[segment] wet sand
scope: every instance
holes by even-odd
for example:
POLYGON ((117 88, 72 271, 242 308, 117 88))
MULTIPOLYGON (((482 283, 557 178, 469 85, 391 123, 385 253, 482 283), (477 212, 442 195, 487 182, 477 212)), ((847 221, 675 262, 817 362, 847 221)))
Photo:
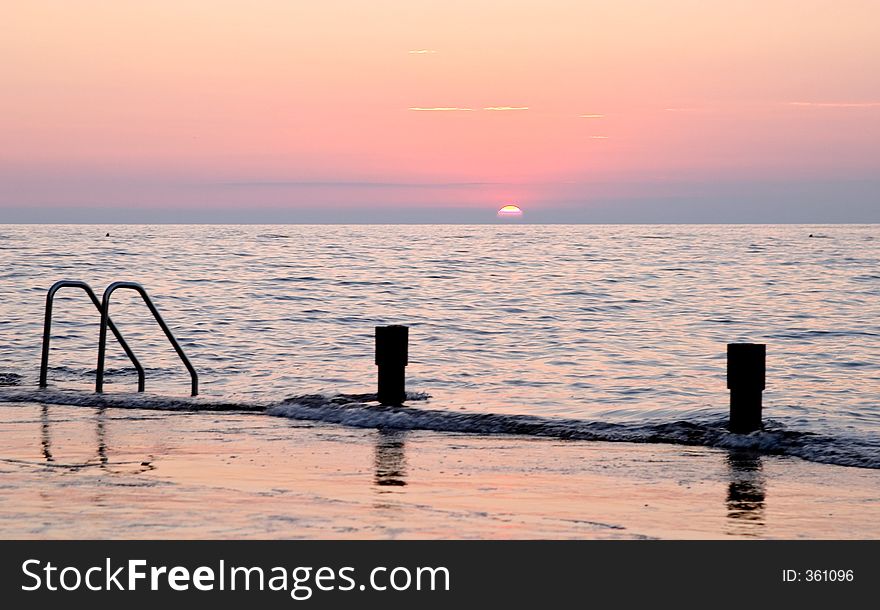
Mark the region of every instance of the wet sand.
POLYGON ((815 464, 791 457, 762 456, 701 447, 571 441, 535 438, 349 428, 245 413, 173 413, 141 410, 24 404, 0 405, 0 535, 4 538, 558 538, 880 538, 880 471, 815 464))

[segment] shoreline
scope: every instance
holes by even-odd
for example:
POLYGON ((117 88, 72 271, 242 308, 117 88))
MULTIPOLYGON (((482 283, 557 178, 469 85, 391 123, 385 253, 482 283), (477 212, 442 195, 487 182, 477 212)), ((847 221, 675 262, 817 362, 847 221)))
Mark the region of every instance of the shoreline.
POLYGON ((381 430, 227 412, 159 412, 146 410, 7 403, 0 407, 0 466, 5 493, 0 496, 0 536, 7 538, 226 538, 596 538, 600 539, 697 538, 879 538, 880 529, 880 471, 815 463, 796 458, 693 446, 574 440, 445 432, 381 430))

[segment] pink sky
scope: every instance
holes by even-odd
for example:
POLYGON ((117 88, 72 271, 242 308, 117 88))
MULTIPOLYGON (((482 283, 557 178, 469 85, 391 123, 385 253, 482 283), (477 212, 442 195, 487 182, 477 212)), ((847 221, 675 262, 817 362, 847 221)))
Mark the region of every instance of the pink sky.
POLYGON ((701 1, 430 1, 153 0, 149 2, 52 0, 6 5, 0 42, 0 209, 75 207, 231 208, 249 206, 297 210, 317 206, 494 209, 512 200, 528 211, 562 207, 588 213, 594 200, 643 200, 709 192, 717 184, 794 185, 815 180, 839 184, 858 205, 877 200, 880 165, 880 4, 869 0, 701 1))

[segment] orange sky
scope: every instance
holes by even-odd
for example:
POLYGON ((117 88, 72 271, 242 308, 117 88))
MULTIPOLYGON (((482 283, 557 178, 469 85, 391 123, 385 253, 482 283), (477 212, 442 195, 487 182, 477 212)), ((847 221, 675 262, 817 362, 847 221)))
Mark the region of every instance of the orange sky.
POLYGON ((823 180, 864 183, 880 171, 880 3, 867 0, 736 1, 442 1, 303 2, 288 0, 107 0, 15 2, 5 7, 0 36, 0 179, 0 206, 232 206, 250 204, 294 208, 320 204, 489 207, 514 199, 533 209, 560 205, 588 207, 596 197, 647 197, 655 184, 702 183, 823 180))

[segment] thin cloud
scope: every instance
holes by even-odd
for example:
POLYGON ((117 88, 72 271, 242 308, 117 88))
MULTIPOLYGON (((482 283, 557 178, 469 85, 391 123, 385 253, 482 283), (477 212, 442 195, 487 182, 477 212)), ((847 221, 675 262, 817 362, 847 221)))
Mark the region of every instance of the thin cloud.
POLYGON ((408 54, 422 55, 427 54, 436 54, 437 52, 436 50, 430 49, 414 49, 408 51, 408 54))
POLYGON ((591 134, 590 139, 608 139, 609 137, 610 136, 600 135, 592 135, 591 134))
POLYGON ((529 110, 529 107, 523 107, 501 106, 495 106, 491 107, 486 107, 482 109, 488 111, 520 111, 529 110))
POLYGON ((514 183, 502 182, 467 181, 463 182, 407 182, 332 180, 317 181, 307 180, 253 180, 249 181, 241 181, 210 183, 209 186, 251 188, 310 189, 314 188, 331 189, 449 189, 509 186, 514 183))
POLYGON ((832 108, 867 108, 880 107, 880 101, 873 101, 869 102, 789 102, 787 105, 805 107, 832 108))
POLYGON ((419 112, 453 112, 462 111, 469 112, 475 110, 471 108, 457 107, 411 107, 407 110, 419 112))
POLYGON ((605 118, 605 114, 582 114, 577 116, 580 118, 587 118, 592 119, 605 118))

